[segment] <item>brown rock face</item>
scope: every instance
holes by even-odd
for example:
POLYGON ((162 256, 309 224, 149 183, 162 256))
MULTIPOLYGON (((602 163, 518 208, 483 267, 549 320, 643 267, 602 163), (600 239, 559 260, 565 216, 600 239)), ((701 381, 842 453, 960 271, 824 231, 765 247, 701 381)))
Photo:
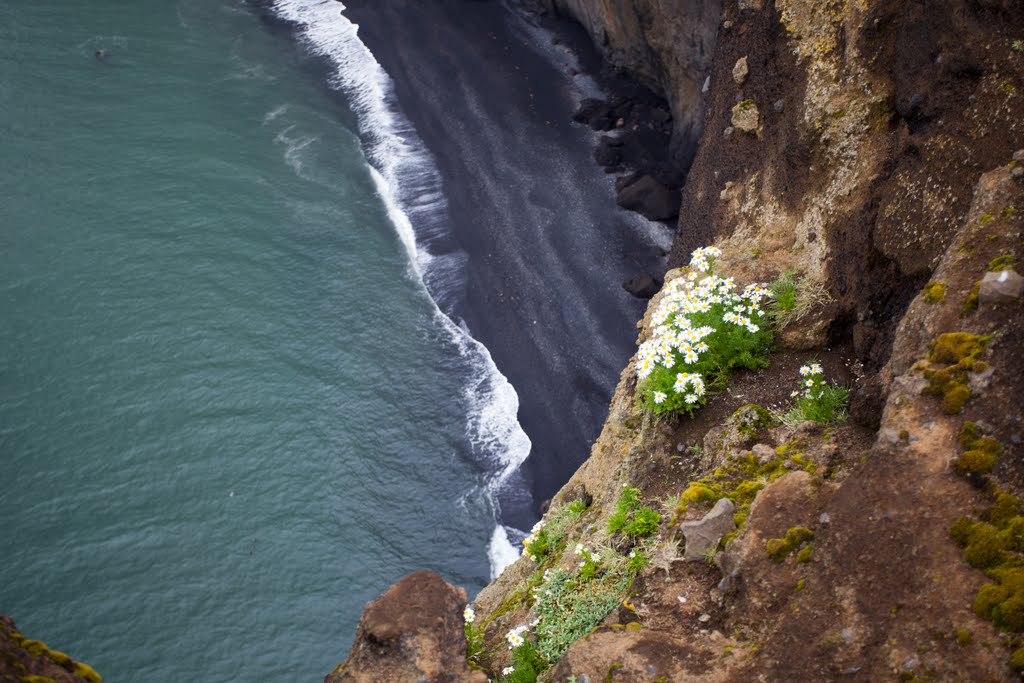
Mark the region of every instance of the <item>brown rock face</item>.
POLYGON ((54 683, 101 683, 101 678, 92 668, 73 660, 67 655, 49 648, 42 642, 24 637, 18 630, 13 620, 6 616, 0 616, 0 683, 28 681, 46 681, 54 683))
POLYGON ((481 673, 472 671, 467 667, 462 611, 466 603, 466 591, 453 587, 433 572, 421 571, 411 574, 394 585, 364 609, 348 659, 324 679, 326 683, 424 682, 483 683, 487 678, 481 673))

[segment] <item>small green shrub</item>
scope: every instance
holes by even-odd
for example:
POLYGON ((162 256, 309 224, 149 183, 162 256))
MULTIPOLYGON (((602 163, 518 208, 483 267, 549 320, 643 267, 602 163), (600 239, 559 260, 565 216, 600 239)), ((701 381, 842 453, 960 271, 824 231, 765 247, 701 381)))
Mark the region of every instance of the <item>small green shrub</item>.
POLYGON ((635 511, 633 520, 627 523, 623 531, 626 535, 636 538, 641 538, 649 536, 657 532, 659 527, 661 517, 659 513, 651 508, 647 507, 643 507, 635 511))
POLYGON ((587 509, 587 503, 581 500, 577 500, 557 508, 550 512, 546 521, 542 520, 535 524, 527 538, 522 541, 524 548, 523 553, 538 563, 543 562, 546 558, 563 545, 569 528, 580 518, 587 509))
POLYGON ((656 533, 662 516, 656 511, 649 507, 642 506, 640 500, 640 490, 634 487, 625 486, 616 502, 616 511, 608 517, 607 528, 611 534, 619 533, 632 538, 642 538, 656 533))

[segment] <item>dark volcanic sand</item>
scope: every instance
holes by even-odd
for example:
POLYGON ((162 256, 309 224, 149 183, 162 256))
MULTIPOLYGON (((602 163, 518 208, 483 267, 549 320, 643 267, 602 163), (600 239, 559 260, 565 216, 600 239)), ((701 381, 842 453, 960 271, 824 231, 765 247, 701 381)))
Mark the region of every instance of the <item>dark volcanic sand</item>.
MULTIPOLYGON (((620 283, 635 272, 660 269, 651 225, 615 205, 613 183, 593 161, 594 134, 570 120, 576 105, 570 77, 551 54, 567 47, 549 46, 543 55, 521 30, 523 18, 500 3, 465 0, 345 0, 347 16, 360 26, 359 35, 392 78, 403 110, 435 157, 447 195, 455 247, 467 253, 465 296, 441 303, 453 317, 463 319, 474 336, 488 347, 497 365, 515 387, 520 399, 519 419, 534 446, 523 472, 533 491, 532 504, 514 496, 502 496, 502 521, 524 528, 544 500, 550 498, 587 456, 604 420, 618 375, 635 349, 636 325, 645 304, 624 292, 620 283)), ((578 50, 584 42, 582 31, 563 25, 564 37, 578 50)))

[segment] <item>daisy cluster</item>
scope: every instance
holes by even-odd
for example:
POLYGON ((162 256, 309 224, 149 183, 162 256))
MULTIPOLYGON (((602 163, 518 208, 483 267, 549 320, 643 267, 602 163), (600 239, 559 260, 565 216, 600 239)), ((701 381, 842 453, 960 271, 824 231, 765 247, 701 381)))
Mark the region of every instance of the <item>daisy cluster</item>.
POLYGON ((510 649, 514 649, 519 647, 524 644, 525 640, 523 636, 529 629, 529 627, 525 625, 520 625, 509 631, 506 635, 506 640, 508 641, 510 649))
POLYGON ((820 364, 816 363, 811 363, 802 367, 798 370, 802 378, 801 383, 802 390, 796 390, 791 393, 791 397, 796 398, 800 397, 813 399, 819 397, 825 386, 823 375, 823 370, 820 364))
POLYGON ((475 619, 475 612, 471 606, 467 605, 463 612, 464 620, 466 624, 471 624, 475 619))
POLYGON ((542 519, 536 523, 532 528, 530 533, 522 542, 523 547, 524 545, 523 555, 528 555, 534 562, 538 561, 536 554, 530 552, 530 547, 537 539, 539 534, 545 525, 542 519))
POLYGON ((662 375, 656 386, 648 386, 648 395, 656 405, 673 404, 685 410, 693 410, 706 393, 705 377, 700 370, 707 371, 707 359, 715 344, 723 338, 738 333, 756 334, 760 331, 764 313, 760 304, 770 293, 759 285, 749 285, 740 292, 732 278, 722 278, 712 273, 715 259, 722 254, 716 247, 703 247, 692 252, 690 266, 691 272, 666 284, 658 307, 652 317, 653 334, 639 347, 634 367, 641 382, 654 374, 662 375))

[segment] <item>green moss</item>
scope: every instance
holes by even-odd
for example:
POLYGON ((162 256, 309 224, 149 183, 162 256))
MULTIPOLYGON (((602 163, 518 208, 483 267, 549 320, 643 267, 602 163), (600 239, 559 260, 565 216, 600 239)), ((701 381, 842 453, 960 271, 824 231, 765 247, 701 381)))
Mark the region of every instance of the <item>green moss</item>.
POLYGON ((923 296, 925 301, 930 304, 941 304, 944 300, 946 289, 945 283, 932 281, 927 284, 923 291, 923 296))
POLYGON ((966 647, 972 643, 973 635, 971 631, 964 629, 957 629, 955 632, 955 637, 957 644, 961 647, 966 647))
POLYGON ((954 415, 959 414, 962 410, 964 405, 971 396, 970 391, 966 385, 961 384, 952 387, 942 395, 943 397, 940 405, 944 413, 948 415, 954 415))
POLYGON ((1000 533, 1005 546, 1009 550, 1016 552, 1024 552, 1024 517, 1016 516, 1011 518, 1005 523, 1005 527, 1000 533))
POLYGON ((984 569, 1000 564, 1004 559, 1005 545, 996 528, 986 523, 977 523, 971 531, 969 542, 964 552, 964 559, 973 567, 984 569))
POLYGON ((979 590, 973 602, 972 607, 975 613, 984 618, 992 619, 995 608, 1010 596, 1010 591, 1001 585, 994 583, 989 583, 982 586, 979 590))
POLYGON ((48 677, 35 675, 29 675, 31 676, 26 676, 21 679, 24 683, 58 683, 53 679, 48 677))
POLYGON ((1024 647, 1016 649, 1011 656, 1011 665, 1016 671, 1020 672, 1024 671, 1024 647))
MULTIPOLYGON (((981 475, 986 474, 992 470, 1002 450, 1002 445, 993 438, 980 436, 978 428, 975 423, 968 421, 963 424, 959 438, 960 445, 965 450, 953 463, 954 468, 963 475, 981 475)), ((998 523, 1017 514, 1019 507, 1014 497, 1003 494, 998 497, 989 515, 996 514, 997 520, 993 523, 998 523)))
POLYGON ((930 363, 944 367, 929 369, 924 373, 930 384, 924 392, 942 397, 941 406, 946 414, 958 414, 971 395, 967 384, 967 372, 975 370, 976 358, 985 348, 990 337, 961 332, 943 333, 932 343, 928 359, 930 363))
POLYGON ((74 668, 74 673, 85 680, 89 683, 102 683, 102 680, 99 674, 93 669, 87 665, 76 661, 74 668))
POLYGON ((995 272, 1007 270, 1011 270, 1014 265, 1014 255, 1006 254, 993 259, 990 263, 987 269, 989 272, 995 271, 995 272))
POLYGON ((747 438, 751 438, 759 431, 772 425, 773 419, 769 411, 758 405, 754 404, 747 404, 736 410, 731 417, 730 421, 735 424, 738 432, 743 436, 747 438))
POLYGON ((755 101, 752 99, 745 99, 737 103, 740 109, 748 109, 755 106, 755 101))
POLYGON ((797 581, 797 583, 795 589, 798 592, 803 590, 806 584, 806 579, 802 578, 797 581))
POLYGON ((959 546, 966 547, 970 539, 970 535, 976 522, 967 517, 960 517, 952 526, 950 530, 950 536, 959 546))
POLYGON ((980 475, 989 473, 996 463, 997 459, 995 456, 980 450, 973 450, 965 452, 956 458, 953 463, 954 468, 960 473, 966 475, 980 475))
POLYGON ((974 284, 962 306, 960 313, 961 317, 968 315, 977 309, 979 305, 979 297, 981 282, 980 280, 974 284))
POLYGON ((931 363, 951 365, 956 364, 966 359, 972 360, 985 349, 990 336, 981 336, 963 332, 942 333, 932 344, 929 357, 931 363))
POLYGON ((1020 512, 1020 500, 1013 496, 1004 492, 997 492, 995 501, 986 514, 987 520, 994 525, 1003 528, 1010 520, 1015 518, 1020 519, 1018 516, 1020 512))
POLYGON ((1024 630, 1024 595, 1019 593, 1015 593, 1000 604, 995 607, 994 614, 995 621, 1001 627, 1013 631, 1020 631, 1024 630))
POLYGON ((785 537, 770 539, 766 542, 766 554, 775 562, 783 562, 790 554, 799 551, 797 562, 803 562, 809 561, 812 550, 807 552, 803 560, 801 556, 814 538, 814 532, 805 527, 794 527, 786 531, 785 537))
POLYGON ((813 552, 813 543, 807 543, 796 555, 796 563, 807 563, 811 561, 813 552))
POLYGON ((692 482, 681 496, 680 503, 689 504, 713 503, 721 497, 720 491, 706 484, 699 482, 692 482))

